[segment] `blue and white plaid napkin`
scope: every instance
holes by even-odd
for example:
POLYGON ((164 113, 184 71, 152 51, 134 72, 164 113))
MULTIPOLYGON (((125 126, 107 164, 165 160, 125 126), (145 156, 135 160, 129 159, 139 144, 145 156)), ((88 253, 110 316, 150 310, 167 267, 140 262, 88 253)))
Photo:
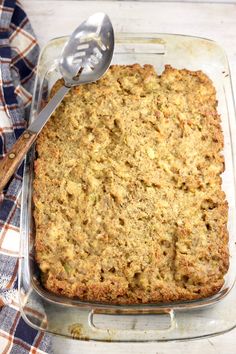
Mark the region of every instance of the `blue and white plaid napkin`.
MULTIPOLYGON (((0 2, 0 156, 2 158, 15 141, 22 133, 26 125, 26 119, 29 108, 31 102, 34 77, 39 50, 37 42, 28 19, 19 2, 14 0, 4 0, 0 2)), ((20 207, 20 194, 21 190, 23 166, 21 166, 16 173, 4 192, 0 196, 0 353, 4 354, 11 353, 19 354, 34 353, 51 353, 51 342, 49 336, 28 326, 21 317, 18 307, 17 298, 17 276, 20 238, 19 229, 20 207)))

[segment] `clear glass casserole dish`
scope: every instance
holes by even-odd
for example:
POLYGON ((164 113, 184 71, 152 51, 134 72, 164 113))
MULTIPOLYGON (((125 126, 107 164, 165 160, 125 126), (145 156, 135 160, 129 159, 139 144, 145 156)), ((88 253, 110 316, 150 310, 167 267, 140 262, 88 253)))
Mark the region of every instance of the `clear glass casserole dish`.
MULTIPOLYGON (((223 51, 215 42, 201 38, 186 36, 165 34, 132 34, 117 34, 113 64, 152 64, 160 75, 166 63, 176 68, 185 68, 191 70, 201 70, 211 78, 217 91, 218 110, 221 115, 224 140, 225 171, 222 176, 223 180, 223 186, 229 206, 229 220, 228 224, 230 256, 230 265, 223 288, 214 296, 199 300, 174 303, 165 303, 141 305, 110 305, 98 303, 84 302, 55 295, 45 290, 40 283, 39 271, 35 262, 33 245, 34 227, 32 219, 32 192, 34 148, 27 155, 23 182, 21 224, 21 257, 19 271, 19 295, 22 315, 26 322, 35 328, 45 330, 49 332, 79 339, 106 341, 162 341, 190 339, 214 335, 230 330, 236 326, 236 313, 234 301, 236 297, 236 288, 235 284, 236 274, 236 227, 234 218, 235 212, 235 188, 233 156, 233 143, 231 137, 231 123, 235 116, 230 74, 227 59, 223 51)), ((50 41, 42 52, 39 60, 30 120, 35 118, 43 103, 47 98, 53 85, 60 77, 58 62, 62 48, 68 37, 62 37, 50 41)))

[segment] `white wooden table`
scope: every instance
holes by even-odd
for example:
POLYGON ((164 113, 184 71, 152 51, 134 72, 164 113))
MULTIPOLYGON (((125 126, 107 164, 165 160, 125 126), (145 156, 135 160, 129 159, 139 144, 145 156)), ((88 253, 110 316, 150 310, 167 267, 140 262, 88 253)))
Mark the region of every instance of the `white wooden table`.
MULTIPOLYGON (((233 80, 234 91, 236 92, 236 2, 232 0, 223 3, 219 1, 205 3, 199 2, 142 2, 80 1, 71 1, 21 0, 30 18, 41 46, 45 44, 49 39, 70 33, 81 21, 94 12, 99 11, 104 11, 110 16, 116 31, 141 32, 156 32, 179 33, 200 36, 216 40, 225 50, 229 59, 233 80)), ((185 353, 198 354, 236 354, 236 329, 230 332, 220 336, 208 339, 188 342, 162 343, 149 343, 129 344, 81 342, 57 337, 53 338, 55 354, 99 354, 116 354, 120 353, 127 354, 131 353, 140 354, 181 354, 185 353)), ((236 127, 233 134, 236 140, 236 127)))

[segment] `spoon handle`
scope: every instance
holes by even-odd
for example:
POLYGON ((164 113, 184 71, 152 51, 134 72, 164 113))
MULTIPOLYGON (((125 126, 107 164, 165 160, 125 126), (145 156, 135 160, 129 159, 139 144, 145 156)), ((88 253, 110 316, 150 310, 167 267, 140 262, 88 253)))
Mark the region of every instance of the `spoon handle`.
POLYGON ((37 117, 24 133, 20 136, 16 142, 7 153, 0 161, 0 192, 1 192, 12 176, 22 161, 32 145, 35 141, 39 133, 49 118, 56 108, 60 103, 70 88, 62 86, 56 93, 48 103, 42 110, 37 117))

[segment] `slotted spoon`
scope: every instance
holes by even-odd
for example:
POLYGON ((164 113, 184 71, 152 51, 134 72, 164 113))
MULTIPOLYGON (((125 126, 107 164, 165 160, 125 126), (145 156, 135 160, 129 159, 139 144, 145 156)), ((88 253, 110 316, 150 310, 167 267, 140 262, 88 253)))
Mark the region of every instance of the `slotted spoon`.
POLYGON ((109 17, 103 13, 96 13, 83 22, 71 35, 62 52, 59 67, 61 73, 64 80, 64 84, 56 93, 48 103, 42 110, 32 124, 25 131, 0 162, 0 191, 3 189, 36 139, 39 133, 49 118, 71 87, 83 84, 97 81, 108 69, 112 59, 114 48, 114 31, 109 17))

